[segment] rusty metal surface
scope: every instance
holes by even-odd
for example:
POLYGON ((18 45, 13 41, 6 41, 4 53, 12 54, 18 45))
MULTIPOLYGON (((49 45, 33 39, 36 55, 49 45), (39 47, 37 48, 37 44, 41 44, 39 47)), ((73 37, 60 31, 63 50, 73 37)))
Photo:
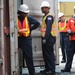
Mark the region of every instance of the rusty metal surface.
MULTIPOLYGON (((4 33, 4 62, 3 60, 4 64, 3 63, 4 67, 4 70, 5 74, 3 75, 11 75, 11 73, 9 72, 11 72, 10 59, 10 37, 4 33)), ((3 18, 3 20, 4 18, 3 23, 4 21, 3 26, 9 28, 10 24, 9 26, 9 0, 3 0, 4 7, 3 18)))
POLYGON ((1 8, 0 10, 0 59, 1 57, 1 8))
POLYGON ((2 0, 0 0, 0 75, 2 75, 2 67, 3 63, 2 56, 2 43, 1 45, 2 40, 1 37, 2 39, 1 35, 2 29, 2 0))
POLYGON ((20 2, 17 0, 9 0, 9 10, 10 12, 9 13, 10 17, 9 15, 10 21, 10 40, 11 48, 10 46, 11 52, 11 57, 10 55, 11 61, 11 75, 18 75, 19 71, 18 73, 19 67, 18 62, 19 64, 18 59, 18 44, 17 40, 18 42, 17 34, 17 30, 15 26, 16 26, 17 14, 17 2, 20 2))
MULTIPOLYGON (((0 33, 1 33, 1 9, 0 9, 0 33)), ((1 39, 0 39, 0 44, 1 44, 1 39)), ((1 34, 0 34, 0 38, 1 38, 1 34)), ((0 53, 0 57, 1 57, 1 53, 0 53)), ((0 52, 1 52, 1 49, 0 49, 0 52)), ((1 46, 1 45, 0 46, 1 46)), ((1 48, 1 47, 0 47, 1 48)))

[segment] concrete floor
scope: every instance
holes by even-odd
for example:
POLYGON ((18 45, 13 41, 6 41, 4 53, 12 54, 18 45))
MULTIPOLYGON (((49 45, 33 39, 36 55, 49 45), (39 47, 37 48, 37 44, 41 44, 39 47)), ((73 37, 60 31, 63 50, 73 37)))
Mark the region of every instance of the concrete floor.
POLYGON ((73 60, 72 68, 70 73, 68 72, 67 74, 66 72, 64 73, 61 72, 61 69, 64 69, 66 63, 61 63, 62 58, 61 49, 59 49, 59 65, 56 65, 56 70, 57 74, 55 75, 75 75, 75 54, 73 60))
MULTIPOLYGON (((75 75, 75 55, 73 60, 72 68, 70 73, 69 72, 68 73, 63 73, 61 72, 61 69, 63 69, 66 63, 61 63, 61 59, 62 59, 61 49, 59 49, 59 65, 56 65, 56 75, 75 75)), ((43 75, 39 73, 40 72, 40 70, 43 70, 44 68, 43 67, 36 67, 35 70, 36 71, 36 75, 43 75)), ((24 70, 23 73, 25 72, 25 73, 28 73, 28 70, 26 68, 24 70)), ((28 74, 22 74, 22 75, 28 75, 28 74)), ((49 75, 51 75, 50 73, 49 75)), ((44 74, 43 74, 44 75, 44 74)))

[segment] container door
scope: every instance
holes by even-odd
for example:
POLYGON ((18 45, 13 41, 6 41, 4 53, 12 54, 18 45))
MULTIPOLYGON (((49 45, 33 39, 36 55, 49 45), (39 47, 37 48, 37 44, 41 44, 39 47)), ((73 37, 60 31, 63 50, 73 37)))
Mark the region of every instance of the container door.
POLYGON ((18 62, 19 64, 18 59, 18 44, 17 31, 16 27, 17 23, 17 0, 9 0, 9 10, 10 12, 9 13, 10 17, 9 15, 10 21, 10 45, 11 53, 10 51, 11 55, 10 54, 11 61, 11 75, 19 75, 19 66, 18 62))
MULTIPOLYGON (((32 43, 33 51, 34 65, 37 66, 43 66, 44 64, 42 54, 41 41, 41 35, 39 34, 41 34, 39 30, 41 28, 39 28, 33 31, 32 32, 32 43)), ((32 0, 23 0, 23 3, 27 4, 30 10, 30 11, 29 15, 33 16, 35 18, 41 23, 42 22, 42 18, 43 14, 42 14, 40 6, 42 1, 44 0, 36 0, 38 1, 32 0)), ((52 13, 55 17, 56 25, 57 25, 58 25, 57 21, 58 23, 58 16, 57 15, 58 13, 57 8, 59 7, 55 5, 57 4, 58 5, 57 2, 58 4, 57 0, 48 0, 46 1, 50 2, 51 10, 50 8, 51 15, 52 13)), ((56 42, 56 43, 54 47, 55 47, 55 54, 56 60, 56 64, 59 64, 59 57, 58 44, 57 45, 58 41, 58 38, 56 42)), ((57 28, 56 28, 57 30, 59 29, 57 28)), ((57 26, 55 26, 57 27, 59 26, 57 26)))

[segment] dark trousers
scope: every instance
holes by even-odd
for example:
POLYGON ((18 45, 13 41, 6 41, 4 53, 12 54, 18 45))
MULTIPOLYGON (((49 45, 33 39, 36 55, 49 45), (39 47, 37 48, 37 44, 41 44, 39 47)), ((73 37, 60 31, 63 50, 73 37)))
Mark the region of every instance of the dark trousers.
POLYGON ((67 62, 65 68, 66 69, 71 69, 72 65, 73 58, 75 51, 75 40, 71 41, 70 41, 68 50, 67 57, 67 62))
POLYGON ((18 43, 19 49, 20 47, 23 51, 24 57, 26 61, 26 62, 29 72, 30 75, 34 75, 35 73, 35 71, 33 63, 32 48, 32 41, 31 37, 26 37, 22 36, 18 38, 18 43))
POLYGON ((46 44, 43 44, 42 42, 42 48, 43 56, 45 64, 45 68, 47 71, 51 70, 49 71, 55 72, 55 61, 54 50, 53 46, 55 42, 56 38, 50 37, 52 38, 49 38, 46 42, 46 44))
POLYGON ((62 58, 63 56, 62 60, 66 61, 67 57, 67 52, 69 40, 69 35, 66 35, 68 34, 64 32, 60 32, 60 43, 62 55, 62 58))

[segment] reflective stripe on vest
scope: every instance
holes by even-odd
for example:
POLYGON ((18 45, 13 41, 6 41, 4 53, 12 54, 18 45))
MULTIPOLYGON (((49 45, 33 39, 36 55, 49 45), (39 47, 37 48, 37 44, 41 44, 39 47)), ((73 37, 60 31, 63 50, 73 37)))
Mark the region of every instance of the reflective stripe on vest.
MULTIPOLYGON (((43 19, 42 23, 41 28, 42 37, 44 37, 46 33, 46 25, 45 21, 47 17, 48 16, 52 14, 48 13, 43 19)), ((55 31, 56 27, 55 22, 53 22, 52 27, 52 28, 51 32, 50 32, 52 36, 55 36, 55 31)))
POLYGON ((66 29, 66 19, 62 28, 61 23, 62 22, 59 22, 58 29, 61 31, 65 29, 66 29))
POLYGON ((18 18, 18 27, 19 31, 20 31, 22 32, 18 34, 18 36, 22 36, 22 35, 26 37, 28 37, 30 34, 30 27, 29 26, 27 17, 26 16, 24 20, 21 24, 21 22, 18 18))

